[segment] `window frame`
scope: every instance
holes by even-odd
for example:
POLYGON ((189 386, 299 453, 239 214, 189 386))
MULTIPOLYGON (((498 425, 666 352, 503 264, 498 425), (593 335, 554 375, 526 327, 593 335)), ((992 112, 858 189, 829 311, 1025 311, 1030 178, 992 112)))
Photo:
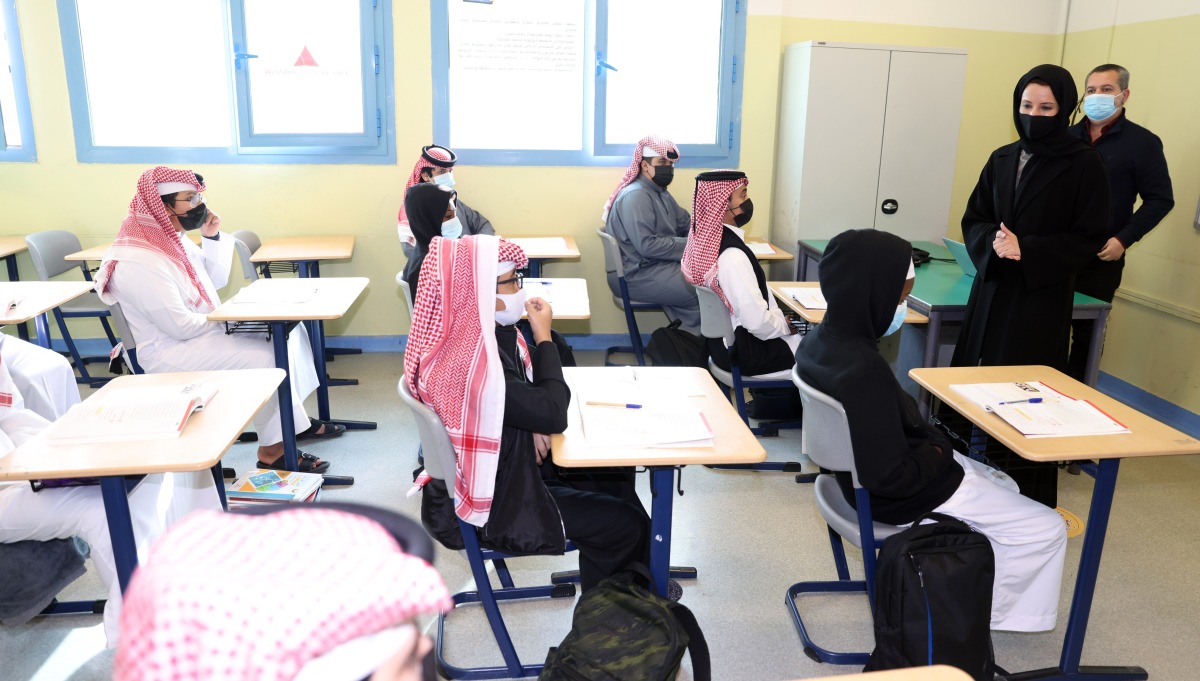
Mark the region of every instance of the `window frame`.
POLYGON ((0 12, 4 12, 4 22, 16 103, 16 116, 22 139, 20 147, 8 148, 3 129, 3 112, 0 110, 0 162, 37 162, 37 156, 23 52, 15 0, 0 0, 0 12))
MULTIPOLYGON (((452 146, 461 163, 474 165, 559 166, 626 166, 629 162, 630 144, 608 144, 604 142, 604 113, 607 70, 597 65, 607 47, 608 0, 585 0, 584 115, 581 134, 583 148, 578 150, 475 149, 452 146)), ((681 167, 737 167, 740 158, 742 101, 747 10, 744 0, 722 0, 723 9, 718 128, 718 142, 708 145, 680 144, 681 167)), ((474 0, 431 0, 431 39, 434 139, 436 143, 450 145, 449 58, 449 16, 448 3, 474 0)))
POLYGON ((396 163, 392 0, 360 0, 364 24, 362 35, 364 114, 365 133, 358 135, 313 135, 277 134, 254 136, 249 133, 249 92, 245 69, 238 69, 236 54, 245 43, 243 0, 220 0, 225 23, 226 70, 231 101, 229 114, 233 132, 233 141, 230 147, 154 147, 98 146, 93 142, 79 22, 76 0, 56 0, 57 4, 75 140, 77 160, 82 163, 117 163, 332 164, 389 165, 396 163), (349 137, 367 138, 373 130, 368 121, 374 117, 375 142, 339 145, 349 137), (372 30, 369 34, 364 27, 369 18, 372 30), (376 115, 370 114, 372 101, 376 115))

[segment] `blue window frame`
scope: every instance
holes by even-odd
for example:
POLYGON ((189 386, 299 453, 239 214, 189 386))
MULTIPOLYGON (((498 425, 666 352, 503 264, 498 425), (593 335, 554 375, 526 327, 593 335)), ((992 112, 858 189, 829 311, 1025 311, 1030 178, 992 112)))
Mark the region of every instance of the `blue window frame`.
POLYGON ((625 166, 634 143, 645 134, 660 133, 676 142, 683 157, 681 165, 695 167, 725 167, 738 165, 746 22, 745 0, 678 0, 650 3, 645 0, 526 0, 489 4, 471 0, 432 0, 431 22, 434 101, 434 141, 453 148, 462 163, 486 165, 625 166), (638 97, 639 92, 665 90, 674 93, 638 97), (681 114, 690 124, 677 126, 681 114), (536 144, 522 144, 539 134, 536 144), (685 21, 693 28, 679 30, 685 21))
POLYGON ((0 67, 7 67, 0 75, 0 162, 29 162, 37 159, 19 27, 14 0, 0 0, 0 67))
POLYGON ((116 8, 105 0, 57 0, 78 158, 80 162, 150 163, 310 163, 395 164, 391 0, 359 0, 356 8, 310 0, 203 0, 191 3, 163 3, 152 0, 129 0, 116 8), (125 99, 132 78, 139 82, 133 102, 125 99), (173 31, 157 30, 162 24, 185 28, 173 31))

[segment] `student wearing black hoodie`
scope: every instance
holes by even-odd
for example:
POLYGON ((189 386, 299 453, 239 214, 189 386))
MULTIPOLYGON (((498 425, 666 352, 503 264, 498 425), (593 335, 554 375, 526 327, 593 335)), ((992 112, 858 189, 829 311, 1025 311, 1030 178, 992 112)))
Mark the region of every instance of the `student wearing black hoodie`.
MULTIPOLYGON (((823 323, 807 336, 796 353, 796 366, 805 382, 840 402, 846 411, 859 481, 870 492, 873 519, 890 524, 908 525, 927 512, 938 511, 962 520, 989 538, 995 553, 996 574, 994 583, 991 628, 999 630, 1034 632, 1054 629, 1066 543, 1065 524, 1056 512, 1019 494, 1016 484, 1004 474, 953 451, 950 441, 919 416, 917 404, 901 387, 876 346, 879 338, 898 329, 906 311, 905 300, 912 287, 911 244, 892 234, 868 229, 846 231, 830 241, 820 264, 819 279, 828 307, 823 323)), ((855 504, 849 474, 837 475, 849 503, 855 504)))

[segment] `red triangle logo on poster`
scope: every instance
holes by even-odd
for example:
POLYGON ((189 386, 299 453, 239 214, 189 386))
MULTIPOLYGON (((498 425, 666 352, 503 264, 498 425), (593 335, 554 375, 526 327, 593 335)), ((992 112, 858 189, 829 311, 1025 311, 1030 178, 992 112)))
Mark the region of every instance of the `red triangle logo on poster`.
POLYGON ((318 66, 308 49, 306 45, 293 65, 296 66, 318 66))

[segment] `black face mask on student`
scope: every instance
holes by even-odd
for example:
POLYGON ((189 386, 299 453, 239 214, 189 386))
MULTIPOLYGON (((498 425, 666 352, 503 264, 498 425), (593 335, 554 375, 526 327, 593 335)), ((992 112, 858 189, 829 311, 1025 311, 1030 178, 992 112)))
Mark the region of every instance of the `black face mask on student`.
POLYGON ((208 210, 205 202, 200 204, 181 215, 176 216, 184 230, 189 231, 199 228, 203 225, 208 215, 208 210))
POLYGON ((653 178, 653 182, 661 188, 665 188, 673 181, 674 166, 666 165, 661 166, 653 166, 654 171, 653 178))
POLYGON ((754 207, 751 199, 747 198, 739 207, 743 212, 739 214, 735 213, 733 217, 736 226, 740 228, 747 224, 752 218, 754 207))

